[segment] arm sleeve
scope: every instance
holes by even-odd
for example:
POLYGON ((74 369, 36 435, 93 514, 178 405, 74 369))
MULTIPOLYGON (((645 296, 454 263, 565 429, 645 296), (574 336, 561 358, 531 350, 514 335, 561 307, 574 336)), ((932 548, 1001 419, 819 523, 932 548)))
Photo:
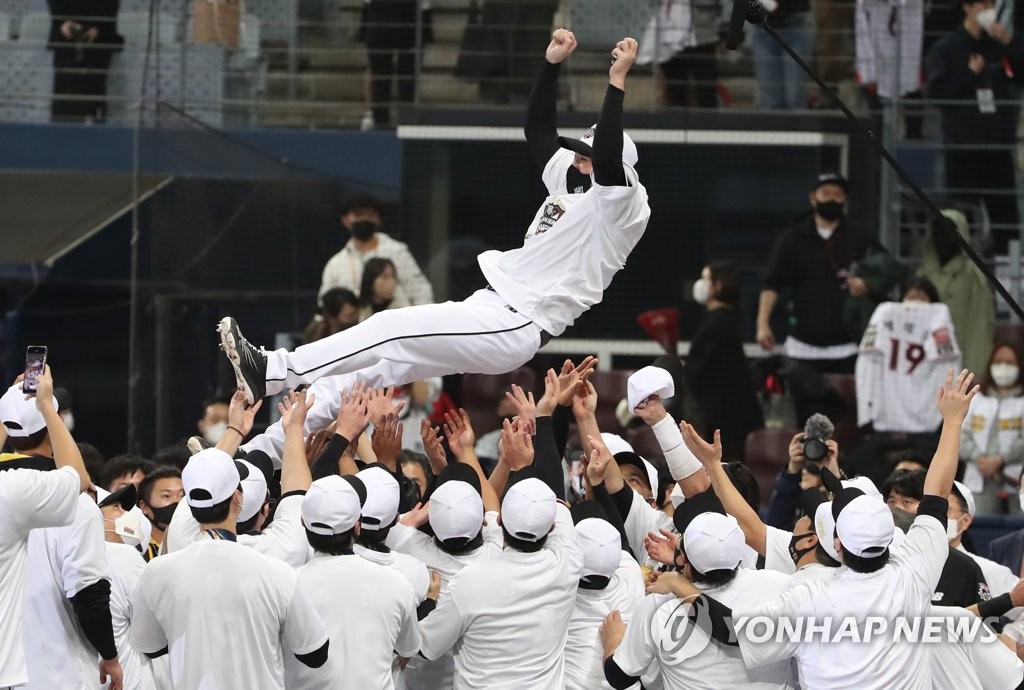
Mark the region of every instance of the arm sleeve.
POLYGON ((571 408, 557 405, 551 417, 552 421, 552 431, 554 438, 556 448, 560 457, 564 458, 569 436, 571 422, 573 418, 571 408))
POLYGON ((338 474, 338 462, 350 443, 349 439, 335 433, 332 438, 323 449, 311 468, 312 477, 314 481, 329 476, 338 474))
POLYGON ((527 108, 524 132, 528 145, 537 164, 543 168, 559 148, 557 140, 556 105, 558 85, 561 63, 553 64, 545 60, 534 83, 527 108))
POLYGON ((769 259, 764 281, 764 289, 779 291, 783 288, 792 285, 794 273, 790 264, 790 258, 792 254, 790 247, 790 231, 785 231, 777 240, 774 245, 769 259))
POLYGON ((326 644, 328 640, 328 629, 310 601, 297 586, 297 576, 289 569, 294 578, 292 596, 282 626, 282 637, 286 647, 301 661, 308 666, 310 665, 303 660, 303 656, 323 653, 324 660, 320 665, 326 661, 326 644))
MULTIPOLYGON (((758 638, 756 642, 748 638, 744 631, 744 622, 763 616, 770 620, 777 621, 787 618, 791 620, 803 613, 801 604, 805 604, 809 599, 809 588, 807 584, 801 584, 785 592, 780 596, 752 611, 733 611, 729 618, 736 624, 736 639, 745 665, 749 670, 795 656, 798 650, 799 636, 777 635, 765 640, 758 638)), ((713 619, 722 611, 712 606, 709 610, 713 619)), ((714 601, 705 596, 701 597, 714 601)))
POLYGON ((633 491, 628 484, 624 484, 623 488, 614 494, 609 494, 617 510, 620 517, 623 522, 628 518, 633 502, 633 491))
POLYGON ((453 647, 462 634, 464 627, 463 616, 450 588, 448 596, 443 596, 434 611, 419 623, 421 642, 420 655, 429 660, 436 660, 453 647))
POLYGON ((612 499, 604 483, 592 487, 594 498, 604 509, 607 516, 607 520, 613 525, 620 534, 621 548, 635 557, 635 555, 630 547, 621 516, 615 503, 612 499))
POLYGON ((981 81, 982 75, 977 75, 967 67, 966 60, 963 65, 956 65, 952 64, 953 51, 949 51, 950 44, 945 41, 940 41, 927 55, 925 65, 927 92, 929 97, 935 99, 963 99, 974 95, 981 81))
POLYGON ((75 616, 86 639, 92 644, 103 659, 108 660, 116 658, 118 654, 114 638, 110 608, 110 581, 103 579, 84 588, 70 599, 75 616))
POLYGON ((258 552, 286 563, 294 568, 302 567, 310 558, 310 549, 301 520, 301 509, 305 492, 298 492, 282 496, 277 505, 274 519, 259 537, 254 546, 258 552))
POLYGON ((71 524, 75 517, 81 483, 78 474, 71 467, 64 467, 54 471, 44 472, 35 470, 21 469, 5 472, 4 481, 0 483, 0 501, 10 507, 13 519, 25 535, 33 528, 61 527, 71 524))
MULTIPOLYGON (((417 618, 413 610, 410 608, 403 612, 402 619, 395 644, 395 652, 404 657, 411 657, 417 653, 421 646, 420 630, 416 620, 422 620, 417 618)), ((409 600, 411 608, 411 596, 409 600)), ((428 599, 424 601, 434 601, 428 599)))
POLYGON ((904 574, 914 582, 922 593, 927 593, 929 598, 935 589, 949 553, 949 548, 946 533, 946 516, 948 509, 948 500, 943 497, 926 494, 919 504, 917 516, 912 524, 902 545, 891 556, 891 561, 896 563, 904 574))
POLYGON ((565 499, 565 474, 563 469, 561 455, 558 453, 553 433, 552 416, 536 418, 536 434, 534 438, 534 446, 535 456, 534 465, 539 471, 543 480, 561 501, 565 499))
POLYGON ((766 524, 783 530, 792 530, 794 523, 794 517, 800 493, 800 473, 790 474, 784 468, 776 478, 775 485, 767 507, 765 520, 766 524))
POLYGON ((437 603, 435 600, 428 598, 424 598, 417 607, 416 612, 416 616, 417 620, 422 620, 435 610, 437 603))
POLYGON ((684 444, 682 434, 671 415, 667 416, 652 426, 652 430, 661 448, 672 478, 677 482, 683 480, 702 469, 700 462, 684 444))
POLYGON ((158 622, 145 594, 141 581, 132 594, 132 617, 130 629, 130 643, 132 648, 151 657, 157 656, 169 646, 166 636, 158 622))
POLYGON ((617 690, 624 690, 633 686, 640 681, 641 677, 638 675, 634 676, 626 673, 621 669, 615 661, 614 655, 605 660, 603 669, 605 678, 608 684, 617 690))
POLYGON ((624 96, 624 91, 610 84, 607 89, 594 138, 592 163, 595 183, 606 187, 627 185, 627 179, 623 167, 622 151, 623 147, 623 138, 622 115, 624 96))

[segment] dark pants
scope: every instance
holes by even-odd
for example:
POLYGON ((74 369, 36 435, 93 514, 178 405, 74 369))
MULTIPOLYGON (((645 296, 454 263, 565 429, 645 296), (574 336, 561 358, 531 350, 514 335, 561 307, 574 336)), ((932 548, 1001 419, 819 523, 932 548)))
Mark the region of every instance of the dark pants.
POLYGON ((996 251, 1005 253, 1008 241, 1019 236, 1017 226, 1019 219, 1013 153, 1008 150, 950 150, 945 153, 946 185, 950 190, 950 197, 978 204, 983 200, 994 228, 992 232, 996 251), (980 192, 967 190, 985 190, 980 192))
POLYGON ((694 88, 694 106, 704 108, 718 108, 717 85, 717 68, 716 43, 709 43, 685 49, 660 66, 665 80, 666 105, 675 106, 686 106, 691 105, 689 90, 692 81, 694 88))
POLYGON ((824 414, 834 421, 844 414, 857 413, 847 409, 847 405, 840 395, 824 377, 823 374, 853 374, 856 362, 856 355, 847 358, 835 360, 800 360, 786 357, 782 371, 794 402, 798 425, 803 425, 810 416, 816 413, 824 414))
POLYGON ((51 121, 80 122, 90 118, 96 121, 104 121, 106 113, 106 81, 111 58, 111 51, 85 47, 79 48, 72 45, 53 48, 54 79, 53 98, 51 105, 51 121))
POLYGON ((374 125, 385 126, 390 122, 390 104, 392 100, 392 78, 397 82, 398 103, 412 103, 415 95, 415 48, 397 49, 368 44, 368 58, 371 75, 371 94, 374 125))

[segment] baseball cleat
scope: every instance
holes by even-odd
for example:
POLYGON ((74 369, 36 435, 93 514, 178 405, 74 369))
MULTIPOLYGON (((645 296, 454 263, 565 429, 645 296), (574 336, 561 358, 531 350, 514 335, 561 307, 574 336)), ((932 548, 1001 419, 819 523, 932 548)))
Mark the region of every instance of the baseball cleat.
POLYGON ((267 358, 265 353, 248 342, 242 335, 234 318, 225 316, 219 323, 217 328, 221 341, 221 346, 234 370, 238 389, 244 393, 248 404, 252 405, 266 395, 266 380, 267 358))

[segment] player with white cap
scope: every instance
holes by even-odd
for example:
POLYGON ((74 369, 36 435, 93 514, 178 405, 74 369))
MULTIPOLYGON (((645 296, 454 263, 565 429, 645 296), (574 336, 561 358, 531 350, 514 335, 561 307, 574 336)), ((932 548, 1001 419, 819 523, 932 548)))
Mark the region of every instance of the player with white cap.
POLYGON ((225 453, 212 447, 193 456, 182 473, 186 504, 206 537, 195 541, 182 550, 153 560, 146 568, 133 595, 132 646, 151 657, 169 652, 174 688, 189 690, 211 687, 284 688, 283 658, 291 654, 310 668, 319 668, 327 661, 329 642, 326 626, 298 586, 296 570, 284 563, 237 544, 236 526, 244 501, 240 487, 241 479, 235 462, 225 453), (226 653, 224 640, 232 640, 226 653))
POLYGON ((450 583, 448 594, 440 600, 437 609, 419 623, 423 640, 421 654, 430 660, 451 649, 455 649, 455 687, 518 690, 525 687, 548 688, 565 687, 563 650, 575 599, 565 594, 574 590, 582 573, 582 554, 569 511, 542 480, 530 476, 510 486, 501 504, 500 522, 506 545, 499 557, 465 566, 450 583))
POLYGON ((0 687, 20 685, 28 681, 23 638, 24 595, 26 582, 27 545, 30 533, 38 528, 60 528, 71 524, 76 517, 81 495, 91 484, 79 450, 58 414, 50 369, 47 365, 37 379, 37 394, 27 399, 19 380, 0 397, 0 446, 8 439, 16 452, 0 454, 0 607, 3 611, 3 623, 0 627, 0 687))
MULTIPOLYGON (((554 184, 529 226, 521 249, 485 252, 478 257, 481 271, 490 285, 461 302, 416 306, 380 312, 361 324, 290 352, 284 349, 268 353, 254 347, 242 335, 234 318, 224 317, 218 326, 222 346, 235 370, 237 383, 250 402, 286 388, 312 383, 320 377, 359 371, 361 379, 374 387, 394 385, 460 372, 503 374, 529 361, 549 337, 557 337, 600 299, 644 233, 650 216, 647 194, 635 171, 636 149, 628 146, 622 130, 622 110, 626 76, 636 59, 637 41, 627 37, 614 46, 607 90, 588 161, 593 183, 588 190, 565 189, 565 177, 554 184)), ((558 29, 546 53, 548 61, 561 62, 575 50, 575 39, 569 31, 558 29)), ((578 154, 570 150, 552 156, 545 169, 568 170, 578 154)), ((559 143, 580 149, 580 143, 565 139, 559 143)), ((544 106, 554 110, 554 98, 548 98, 544 106)))
POLYGON ((322 668, 310 668, 288 657, 285 662, 287 688, 318 688, 344 690, 350 688, 379 688, 386 690, 395 687, 392 678, 392 650, 407 658, 418 651, 420 644, 412 586, 397 569, 376 564, 358 556, 353 552, 354 540, 361 529, 360 519, 367 493, 359 477, 334 475, 319 479, 312 484, 303 501, 302 518, 308 539, 315 553, 314 559, 298 570, 298 587, 328 624, 331 655, 322 668))

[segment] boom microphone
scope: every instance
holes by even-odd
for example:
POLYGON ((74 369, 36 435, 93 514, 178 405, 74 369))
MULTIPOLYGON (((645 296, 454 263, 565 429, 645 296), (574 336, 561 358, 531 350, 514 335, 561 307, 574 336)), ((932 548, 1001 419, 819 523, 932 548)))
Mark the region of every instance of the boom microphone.
MULTIPOLYGON (((767 10, 759 0, 735 0, 732 8, 726 41, 727 49, 736 50, 742 41, 744 24, 746 22, 753 24, 764 24, 767 14, 767 10)), ((774 0, 763 0, 767 3, 776 4, 774 0)))

